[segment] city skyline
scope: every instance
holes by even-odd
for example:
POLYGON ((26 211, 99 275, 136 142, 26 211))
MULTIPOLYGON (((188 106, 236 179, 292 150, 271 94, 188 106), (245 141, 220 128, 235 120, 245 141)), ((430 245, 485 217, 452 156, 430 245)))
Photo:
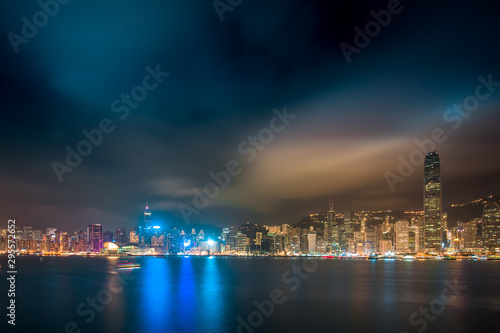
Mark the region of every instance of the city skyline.
MULTIPOLYGON (((498 198, 494 201, 489 197, 474 203, 480 203, 480 211, 474 216, 465 217, 467 213, 454 223, 450 223, 448 212, 438 218, 439 229, 436 231, 435 203, 430 203, 430 213, 425 213, 429 208, 425 207, 424 211, 410 212, 388 211, 352 211, 347 215, 335 212, 332 199, 330 203, 328 212, 313 214, 297 223, 274 226, 260 226, 246 222, 239 226, 231 226, 227 228, 207 230, 193 228, 185 230, 176 226, 159 226, 155 224, 149 206, 145 207, 144 220, 127 233, 125 228, 117 228, 115 232, 106 231, 101 224, 88 225, 86 233, 81 230, 73 233, 55 228, 47 228, 45 232, 17 224, 16 238, 19 252, 41 254, 86 254, 91 253, 105 255, 129 253, 152 255, 175 254, 203 255, 203 250, 222 255, 262 254, 301 255, 335 254, 344 256, 366 254, 365 244, 370 243, 372 253, 391 255, 392 251, 397 254, 438 253, 484 253, 489 250, 493 251, 500 249, 500 209, 498 198)), ((430 180, 439 179, 439 161, 435 152, 427 155, 429 160, 426 169, 430 180)), ((0 229, 0 251, 5 251, 7 229, 0 229)), ((433 191, 437 188, 434 183, 428 182, 433 191)), ((431 199, 436 196, 431 192, 431 199)))
MULTIPOLYGON (((149 208, 149 204, 146 204, 146 210, 142 210, 141 217, 137 220, 135 224, 127 225, 111 226, 107 225, 103 231, 122 230, 136 230, 139 238, 140 226, 159 227, 165 230, 173 228, 179 229, 184 228, 184 232, 191 229, 214 228, 221 230, 228 227, 242 225, 249 223, 265 226, 280 226, 284 224, 295 225, 299 223, 306 218, 317 215, 324 215, 325 221, 325 228, 332 230, 336 224, 334 221, 336 215, 347 216, 353 213, 381 213, 388 212, 411 213, 421 213, 425 218, 425 203, 422 209, 410 210, 382 209, 367 210, 365 209, 347 211, 340 209, 336 211, 333 203, 335 199, 330 199, 327 209, 321 209, 317 211, 312 210, 300 216, 297 220, 286 223, 268 224, 258 224, 251 221, 239 221, 229 224, 220 226, 200 223, 196 224, 185 224, 165 223, 160 219, 155 220, 152 216, 152 212, 149 208)), ((54 231, 73 231, 75 235, 92 225, 97 225, 106 226, 101 223, 85 224, 84 228, 80 227, 75 229, 65 229, 65 227, 57 226, 56 224, 46 225, 24 223, 18 220, 17 225, 21 227, 27 227, 32 228, 34 224, 38 231, 46 230, 48 234, 54 231)), ((489 203, 498 205, 500 201, 500 196, 496 195, 486 195, 481 198, 462 203, 454 203, 447 208, 449 209, 482 202, 489 203), (492 201, 496 197, 496 201, 492 201)), ((461 221, 458 218, 458 222, 468 222, 466 221, 461 221)))

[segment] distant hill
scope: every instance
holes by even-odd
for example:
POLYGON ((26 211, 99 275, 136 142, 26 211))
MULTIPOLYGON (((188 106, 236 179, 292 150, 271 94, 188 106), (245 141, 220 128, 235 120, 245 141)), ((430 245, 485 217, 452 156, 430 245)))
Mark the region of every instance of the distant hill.
POLYGON ((243 224, 237 229, 240 231, 248 237, 252 239, 256 239, 256 233, 260 231, 263 235, 267 235, 267 231, 263 226, 255 224, 249 223, 251 222, 247 222, 243 224))
POLYGON ((485 203, 493 201, 499 203, 500 203, 500 195, 495 195, 485 198, 481 198, 465 204, 453 205, 445 210, 448 215, 448 228, 450 229, 457 226, 458 221, 467 222, 475 218, 481 218, 482 216, 483 210, 485 203))
MULTIPOLYGON (((318 220, 311 217, 306 217, 301 220, 293 225, 293 227, 298 227, 304 229, 310 229, 311 225, 318 234, 318 236, 322 236, 324 232, 324 223, 319 221, 318 220)), ((326 221, 326 216, 324 218, 326 221)))

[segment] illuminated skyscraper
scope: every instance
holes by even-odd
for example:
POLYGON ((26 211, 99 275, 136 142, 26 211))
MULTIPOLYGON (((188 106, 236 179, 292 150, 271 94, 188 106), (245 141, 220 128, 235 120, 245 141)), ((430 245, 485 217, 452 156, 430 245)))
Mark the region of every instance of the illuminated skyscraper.
POLYGON ((140 244, 143 245, 150 245, 151 235, 152 222, 152 218, 151 216, 152 214, 149 208, 148 202, 146 202, 146 209, 144 213, 144 219, 142 224, 143 225, 139 227, 139 234, 140 244))
POLYGON ((144 213, 144 226, 147 230, 147 228, 152 226, 152 219, 151 214, 152 216, 150 209, 149 211, 149 206, 147 201, 146 203, 146 209, 144 213))
POLYGON ((478 226, 481 222, 481 218, 477 218, 472 220, 467 223, 463 223, 463 227, 464 231, 463 230, 464 246, 467 251, 468 250, 478 248, 478 226))
POLYGON ((123 244, 127 242, 127 238, 126 229, 124 228, 116 228, 116 230, 114 234, 114 241, 118 243, 122 243, 123 244))
POLYGON ((109 231, 105 231, 103 234, 103 243, 109 242, 113 242, 113 233, 109 231))
POLYGON ((396 252, 401 253, 406 253, 410 252, 409 243, 409 222, 406 220, 398 220, 395 224, 394 226, 396 242, 396 249, 395 247, 396 252))
POLYGON ((317 252, 317 234, 314 232, 310 232, 307 237, 308 241, 308 251, 309 253, 313 253, 317 252))
POLYGON ((442 200, 440 170, 440 162, 438 152, 431 152, 426 155, 424 170, 424 217, 425 215, 424 234, 425 239, 424 244, 426 252, 437 252, 441 251, 441 236, 442 200))
POLYGON ((139 242, 139 237, 136 231, 134 230, 132 231, 130 231, 129 242, 134 244, 138 244, 139 242))
POLYGON ((46 231, 46 235, 53 238, 55 237, 55 233, 57 230, 57 228, 47 228, 46 231))
POLYGON ((100 251, 103 247, 103 236, 102 225, 98 224, 92 224, 94 225, 89 225, 87 229, 87 235, 89 242, 91 251, 94 252, 99 253, 100 251))
POLYGON ((336 220, 333 199, 329 199, 329 208, 327 216, 327 222, 325 230, 325 238, 327 241, 329 250, 331 249, 333 241, 333 231, 336 220))
POLYGON ((263 233, 261 232, 257 232, 256 235, 256 239, 255 244, 260 246, 262 241, 263 233))
POLYGON ((247 247, 248 249, 247 242, 247 237, 246 235, 241 233, 242 232, 238 232, 237 235, 237 248, 239 253, 246 253, 248 252, 247 247))
POLYGON ((295 227, 291 229, 291 250, 295 252, 299 252, 300 250, 300 245, 301 231, 300 227, 295 227))
POLYGON ((324 237, 325 241, 327 241, 327 251, 331 252, 340 251, 340 228, 334 208, 334 203, 333 199, 330 199, 329 204, 329 209, 327 214, 327 218, 325 230, 326 235, 324 237))
POLYGON ((409 251, 412 253, 417 253, 419 249, 419 228, 417 225, 413 225, 409 227, 409 251))
POLYGON ((33 231, 31 226, 24 226, 22 230, 22 239, 25 240, 29 240, 33 239, 33 231))
POLYGON ((483 211, 482 222, 482 232, 483 246, 489 249, 492 249, 500 247, 500 209, 499 205, 495 202, 490 202, 485 204, 483 211))

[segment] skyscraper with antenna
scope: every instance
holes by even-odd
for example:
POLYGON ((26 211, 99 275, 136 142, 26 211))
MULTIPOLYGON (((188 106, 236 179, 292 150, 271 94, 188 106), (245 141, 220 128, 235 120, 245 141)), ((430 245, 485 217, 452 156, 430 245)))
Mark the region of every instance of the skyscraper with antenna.
POLYGON ((424 225, 424 244, 426 252, 440 252, 442 248, 441 240, 442 224, 442 193, 440 173, 440 162, 439 155, 435 151, 427 154, 425 159, 424 174, 424 216, 425 220, 424 225))
POLYGON ((327 213, 327 223, 326 228, 325 239, 327 242, 329 250, 331 251, 335 250, 334 248, 334 244, 335 242, 338 246, 338 240, 336 241, 335 233, 337 232, 338 234, 338 228, 336 228, 336 219, 334 207, 334 200, 330 198, 329 203, 329 209, 327 213))
POLYGON ((152 215, 151 211, 149 209, 149 205, 147 200, 146 202, 146 208, 144 214, 144 224, 143 224, 146 229, 152 227, 152 219, 151 215, 152 215))
POLYGON ((146 208, 144 212, 144 216, 142 224, 139 229, 140 235, 139 234, 140 240, 140 244, 143 245, 149 245, 150 243, 151 236, 152 230, 152 214, 150 210, 149 209, 149 205, 147 200, 146 202, 146 208))

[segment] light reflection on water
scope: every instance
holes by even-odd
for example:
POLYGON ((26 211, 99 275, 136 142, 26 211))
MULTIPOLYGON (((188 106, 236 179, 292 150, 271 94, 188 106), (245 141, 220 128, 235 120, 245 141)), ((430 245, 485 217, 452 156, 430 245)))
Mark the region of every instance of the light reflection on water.
POLYGON ((199 328, 209 328, 210 330, 214 330, 220 327, 218 324, 224 320, 225 301, 222 296, 222 283, 220 277, 221 271, 219 268, 219 264, 222 259, 212 258, 214 259, 205 260, 202 274, 205 278, 201 282, 201 308, 207 310, 199 312, 201 324, 199 328))
MULTIPOLYGON (((285 303, 275 307, 274 313, 254 332, 322 332, 335 330, 345 332, 396 332, 416 330, 408 324, 408 316, 437 297, 445 286, 444 281, 457 279, 468 288, 430 324, 425 332, 481 330, 498 323, 500 279, 500 263, 480 262, 360 261, 318 260, 318 269, 302 281, 297 291, 290 291, 290 285, 282 281, 283 273, 309 259, 236 258, 180 257, 156 258, 126 258, 141 264, 141 268, 132 270, 116 270, 116 263, 122 259, 92 258, 44 258, 42 264, 38 258, 20 257, 16 296, 17 308, 17 331, 63 332, 67 321, 74 321, 85 332, 237 332, 237 317, 245 318, 256 309, 253 300, 260 302, 269 299, 271 290, 281 288, 288 299, 285 303), (131 279, 96 316, 92 323, 85 323, 86 317, 77 316, 75 308, 89 297, 95 297, 121 274, 127 274, 131 279)), ((5 304, 7 298, 3 294, 0 300, 5 304)), ((3 282, 6 277, 4 272, 0 277, 3 282)))
POLYGON ((220 323, 223 319, 224 300, 221 296, 220 272, 217 267, 218 259, 180 257, 182 258, 144 258, 141 276, 143 280, 141 288, 140 306, 144 327, 149 327, 153 331, 174 328, 183 332, 197 332, 201 330, 210 331, 220 329, 220 323), (177 274, 173 275, 171 270, 175 270, 177 274))
POLYGON ((173 301, 171 294, 171 274, 166 261, 158 258, 145 258, 139 273, 142 281, 139 281, 140 287, 139 299, 142 319, 144 327, 166 327, 168 322, 172 320, 171 304, 168 303, 173 301))

